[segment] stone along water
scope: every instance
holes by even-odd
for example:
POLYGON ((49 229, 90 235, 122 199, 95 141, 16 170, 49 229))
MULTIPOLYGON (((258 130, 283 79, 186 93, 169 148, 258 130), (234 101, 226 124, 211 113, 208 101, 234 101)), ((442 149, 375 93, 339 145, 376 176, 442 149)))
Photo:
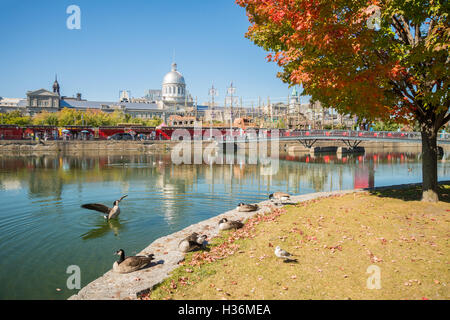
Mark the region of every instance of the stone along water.
MULTIPOLYGON (((240 202, 252 203, 266 200, 273 191, 286 191, 297 194, 417 182, 421 181, 420 155, 416 153, 405 153, 369 152, 364 155, 337 156, 281 155, 278 171, 271 176, 262 175, 260 165, 250 165, 241 160, 233 165, 176 165, 171 163, 169 155, 110 155, 80 156, 66 155, 0 156, 0 278, 0 299, 66 299, 78 290, 69 290, 66 284, 68 277, 67 268, 72 265, 80 266, 82 287, 109 270, 116 258, 115 251, 121 248, 129 255, 136 254, 156 239, 232 209, 240 202), (101 214, 80 208, 83 203, 102 203, 109 206, 124 194, 130 195, 121 204, 122 213, 117 221, 105 221, 101 214)), ((450 180, 450 169, 446 156, 438 164, 440 180, 450 180)))

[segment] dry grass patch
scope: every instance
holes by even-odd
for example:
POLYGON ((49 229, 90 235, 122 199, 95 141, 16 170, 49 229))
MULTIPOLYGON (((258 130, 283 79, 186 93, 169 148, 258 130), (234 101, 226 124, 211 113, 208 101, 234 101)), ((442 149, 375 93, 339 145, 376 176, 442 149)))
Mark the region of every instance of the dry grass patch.
MULTIPOLYGON (((182 266, 173 272, 170 278, 154 289, 146 299, 234 299, 238 300, 253 299, 449 299, 449 224, 450 204, 446 202, 431 204, 411 200, 415 191, 397 191, 390 194, 398 193, 409 197, 388 197, 389 190, 375 194, 360 193, 315 200, 275 210, 270 214, 250 219, 244 228, 235 232, 226 232, 212 242, 209 251, 188 254, 182 266), (377 265, 381 271, 381 289, 367 289, 367 280, 370 275, 366 271, 370 265, 377 265), (294 254, 298 263, 285 263, 274 256, 274 249, 277 245, 294 254)), ((449 190, 447 185, 444 192, 449 190)))

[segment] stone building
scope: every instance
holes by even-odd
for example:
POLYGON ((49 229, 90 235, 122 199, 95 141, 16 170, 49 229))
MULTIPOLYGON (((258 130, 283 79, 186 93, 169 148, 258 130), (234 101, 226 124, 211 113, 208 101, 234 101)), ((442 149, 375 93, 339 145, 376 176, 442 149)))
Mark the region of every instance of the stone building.
POLYGON ((193 100, 186 89, 186 84, 185 80, 183 76, 177 69, 177 64, 173 62, 171 71, 166 74, 163 79, 162 86, 162 98, 158 104, 161 109, 169 110, 173 111, 182 109, 185 107, 193 107, 193 100))
POLYGON ((60 103, 60 96, 58 92, 51 92, 44 89, 40 89, 35 91, 28 91, 26 95, 27 95, 27 112, 31 115, 44 111, 55 112, 59 110, 60 103))
POLYGON ((0 98, 0 112, 7 112, 15 110, 21 110, 23 114, 33 115, 43 111, 56 112, 64 108, 76 109, 84 111, 90 109, 111 112, 118 110, 137 118, 151 119, 155 117, 162 118, 166 123, 170 115, 194 115, 203 116, 203 111, 194 110, 194 105, 192 97, 187 91, 184 77, 177 69, 177 64, 173 62, 171 71, 164 76, 162 83, 162 90, 149 90, 147 95, 142 98, 135 98, 131 97, 129 91, 125 90, 121 91, 119 101, 93 101, 81 99, 81 93, 77 93, 77 98, 73 97, 61 96, 61 89, 56 76, 52 86, 53 92, 43 89, 26 92, 27 99, 16 99, 0 98))

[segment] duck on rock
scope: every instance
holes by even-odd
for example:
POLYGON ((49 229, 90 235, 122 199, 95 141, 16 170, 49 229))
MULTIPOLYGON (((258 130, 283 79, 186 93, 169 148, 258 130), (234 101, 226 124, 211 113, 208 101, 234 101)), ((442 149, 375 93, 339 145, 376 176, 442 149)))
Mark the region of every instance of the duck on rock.
POLYGON ((226 218, 224 218, 219 221, 219 230, 223 230, 238 229, 242 228, 244 225, 242 222, 238 221, 228 221, 228 219, 226 218))
POLYGON ((205 242, 207 237, 206 235, 200 235, 194 232, 183 240, 181 240, 178 246, 181 252, 188 252, 203 248, 205 246, 205 242))
POLYGON ((121 249, 116 252, 120 259, 113 264, 113 271, 119 273, 129 273, 137 271, 149 265, 154 258, 153 254, 142 256, 135 256, 125 257, 125 253, 123 249, 121 249))
POLYGON ((237 210, 240 212, 250 212, 257 211, 258 209, 258 205, 256 204, 249 204, 239 203, 237 207, 237 210))

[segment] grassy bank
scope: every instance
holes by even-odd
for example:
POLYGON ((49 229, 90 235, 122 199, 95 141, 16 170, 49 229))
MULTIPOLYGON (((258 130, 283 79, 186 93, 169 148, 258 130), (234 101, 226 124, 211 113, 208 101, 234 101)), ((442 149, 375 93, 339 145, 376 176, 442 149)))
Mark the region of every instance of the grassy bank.
POLYGON ((270 214, 249 219, 243 229, 233 232, 223 232, 220 237, 213 239, 207 251, 190 253, 180 267, 164 282, 142 298, 149 299, 310 299, 450 299, 449 283, 450 185, 441 186, 441 202, 434 204, 420 203, 420 189, 388 190, 350 194, 330 197, 275 209, 270 214), (371 275, 367 272, 368 266, 379 266, 381 289, 367 289, 367 280, 371 275), (286 263, 274 256, 274 248, 278 245, 295 255, 297 262, 286 263))

